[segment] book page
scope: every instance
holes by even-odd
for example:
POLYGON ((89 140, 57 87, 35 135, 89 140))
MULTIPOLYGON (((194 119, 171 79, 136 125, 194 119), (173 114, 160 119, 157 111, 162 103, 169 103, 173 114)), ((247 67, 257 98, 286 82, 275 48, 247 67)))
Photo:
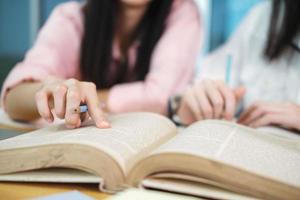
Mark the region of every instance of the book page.
POLYGON ((295 131, 290 131, 286 129, 278 127, 270 126, 264 126, 266 127, 261 127, 257 129, 255 129, 261 133, 261 134, 270 135, 277 137, 283 140, 290 141, 298 141, 300 144, 300 139, 299 135, 300 133, 295 131))
POLYGON ((14 128, 15 129, 22 129, 26 131, 28 131, 36 129, 41 127, 43 126, 39 123, 32 123, 18 122, 11 119, 9 117, 1 107, 0 108, 0 124, 1 128, 5 128, 10 129, 14 128))
POLYGON ((184 196, 182 195, 169 193, 156 191, 152 191, 141 189, 136 189, 132 188, 118 194, 112 196, 105 200, 201 200, 201 199, 194 197, 184 196))
MULTIPOLYGON (((18 130, 23 132, 27 132, 42 128, 46 127, 50 125, 50 123, 43 119, 39 119, 35 121, 29 122, 16 121, 11 119, 3 109, 4 108, 0 107, 0 128, 3 129, 7 129, 18 130)), ((58 119, 60 118, 55 117, 55 119, 53 123, 51 124, 59 124, 63 122, 63 120, 58 119)))
POLYGON ((19 182, 37 182, 58 183, 95 183, 99 184, 99 183, 103 182, 102 178, 96 176, 87 172, 79 170, 74 169, 62 168, 48 168, 50 169, 45 169, 30 171, 1 175, 0 177, 0 181, 19 182))
MULTIPOLYGON (((86 145, 97 148, 111 156, 120 166, 125 174, 125 175, 135 163, 149 152, 172 137, 176 134, 176 128, 174 124, 166 118, 157 114, 147 113, 130 113, 111 116, 109 119, 112 128, 106 129, 100 129, 94 126, 92 123, 77 129, 69 129, 65 128, 65 125, 55 125, 16 137, 1 141, 0 142, 0 151, 8 150, 18 148, 29 148, 48 145, 63 144, 77 144, 86 145)), ((59 152, 54 152, 55 156, 53 157, 58 157, 59 152)), ((44 162, 50 162, 48 159, 44 162)), ((47 167, 47 163, 43 164, 47 167)))
POLYGON ((292 135, 298 139, 287 140, 276 135, 268 134, 232 123, 227 122, 210 120, 197 123, 184 130, 178 135, 157 150, 156 150, 154 154, 168 153, 183 153, 202 157, 223 163, 266 177, 298 187, 300 187, 300 175, 299 171, 300 167, 300 148, 299 135, 292 135))
POLYGON ((235 200, 258 200, 255 198, 253 198, 232 192, 216 187, 199 182, 195 181, 192 182, 187 180, 181 179, 163 178, 165 179, 153 178, 149 178, 151 179, 147 179, 143 180, 141 184, 143 188, 156 189, 163 190, 171 192, 175 192, 181 194, 186 194, 204 198, 207 199, 213 199, 228 200, 226 199, 235 200))

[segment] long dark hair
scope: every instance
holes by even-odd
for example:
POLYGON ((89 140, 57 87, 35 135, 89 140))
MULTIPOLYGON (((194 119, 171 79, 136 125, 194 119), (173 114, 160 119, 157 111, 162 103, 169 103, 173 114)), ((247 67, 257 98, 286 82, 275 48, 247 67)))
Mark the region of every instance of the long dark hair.
POLYGON ((293 41, 299 32, 300 30, 300 0, 273 0, 271 17, 269 29, 268 36, 264 53, 266 58, 270 61, 274 60, 280 57, 283 53, 294 51, 292 50, 298 47, 295 47, 293 41))
MULTIPOLYGON (((81 47, 80 67, 83 80, 94 82, 96 84, 98 89, 108 88, 115 84, 124 82, 126 73, 128 72, 128 65, 126 57, 123 62, 117 63, 117 73, 113 80, 109 79, 109 65, 111 64, 112 52, 112 45, 116 30, 117 19, 120 0, 88 0, 83 10, 84 16, 84 32, 81 47)), ((144 15, 130 38, 129 42, 139 40, 139 46, 137 52, 137 57, 134 69, 135 80, 144 80, 148 71, 153 50, 161 36, 165 28, 167 18, 170 12, 173 0, 152 0, 149 5, 144 15)))

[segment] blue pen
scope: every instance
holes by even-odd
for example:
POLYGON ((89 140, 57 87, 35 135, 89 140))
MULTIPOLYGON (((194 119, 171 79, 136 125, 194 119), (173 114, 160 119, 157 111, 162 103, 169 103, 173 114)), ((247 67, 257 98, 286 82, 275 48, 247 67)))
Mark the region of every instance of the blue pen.
MULTIPOLYGON (((232 63, 232 55, 229 54, 227 57, 226 66, 225 82, 229 87, 230 85, 231 79, 232 63)), ((236 106, 236 111, 234 115, 235 117, 239 116, 243 109, 243 99, 241 99, 236 106)))
POLYGON ((78 114, 87 112, 88 110, 88 106, 86 104, 82 104, 84 105, 81 105, 78 107, 74 109, 74 113, 78 114))
POLYGON ((230 83, 231 75, 232 59, 232 55, 228 55, 227 58, 226 67, 225 82, 228 86, 230 83))

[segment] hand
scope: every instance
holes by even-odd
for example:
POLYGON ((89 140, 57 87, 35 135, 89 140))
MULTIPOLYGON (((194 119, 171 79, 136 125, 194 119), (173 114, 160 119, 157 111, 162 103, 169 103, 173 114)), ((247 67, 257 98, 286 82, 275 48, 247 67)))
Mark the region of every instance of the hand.
POLYGON ((223 81, 204 80, 194 85, 188 89, 183 96, 181 104, 179 108, 178 113, 179 117, 184 124, 190 124, 198 120, 211 119, 221 119, 232 120, 234 116, 236 109, 237 105, 242 98, 245 92, 245 88, 241 87, 234 89, 229 88, 223 81))
POLYGON ((90 82, 81 82, 75 79, 71 79, 64 81, 52 77, 43 82, 43 86, 36 94, 35 98, 38 111, 42 118, 46 119, 48 122, 52 122, 54 119, 51 109, 53 108, 57 117, 61 119, 65 119, 65 122, 68 128, 77 128, 81 126, 82 120, 86 119, 89 114, 95 122, 97 127, 102 128, 107 128, 111 125, 104 119, 102 110, 100 108, 95 84, 90 82), (82 114, 77 114, 73 110, 83 103, 87 103, 89 109, 88 113, 82 114))
POLYGON ((284 127, 284 128, 293 129, 300 131, 300 106, 293 103, 282 103, 260 102, 256 102, 243 112, 238 122, 245 125, 255 128, 263 126, 272 125, 276 125, 284 127))

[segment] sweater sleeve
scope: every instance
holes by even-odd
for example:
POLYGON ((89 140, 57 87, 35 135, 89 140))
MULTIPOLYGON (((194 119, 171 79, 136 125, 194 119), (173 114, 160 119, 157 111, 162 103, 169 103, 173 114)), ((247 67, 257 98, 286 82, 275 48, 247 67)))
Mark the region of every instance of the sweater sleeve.
POLYGON ((154 50, 150 65, 150 69, 144 81, 117 85, 112 88, 108 100, 108 106, 111 111, 115 113, 121 112, 138 111, 148 111, 166 114, 167 110, 167 101, 170 96, 180 92, 189 84, 193 77, 198 54, 201 43, 201 36, 202 32, 198 10, 195 4, 192 0, 182 0, 175 3, 168 19, 166 29, 154 50))
POLYGON ((232 60, 231 65, 229 85, 233 87, 240 85, 241 79, 240 81, 242 71, 249 58, 249 51, 260 51, 260 49, 256 49, 251 43, 251 39, 257 30, 254 29, 259 26, 255 23, 259 22, 259 18, 261 17, 261 13, 265 12, 269 10, 270 2, 262 2, 257 5, 252 9, 249 12, 227 42, 211 53, 201 62, 199 73, 197 77, 198 80, 207 79, 224 80, 225 82, 227 72, 226 71, 227 60, 230 55, 232 60))
POLYGON ((25 81, 40 81, 49 76, 55 76, 60 78, 77 77, 79 50, 82 30, 81 7, 80 3, 64 3, 55 8, 48 20, 39 32, 37 39, 34 45, 27 53, 24 60, 16 65, 10 72, 4 83, 1 96, 2 103, 5 109, 5 97, 9 89, 25 81))

